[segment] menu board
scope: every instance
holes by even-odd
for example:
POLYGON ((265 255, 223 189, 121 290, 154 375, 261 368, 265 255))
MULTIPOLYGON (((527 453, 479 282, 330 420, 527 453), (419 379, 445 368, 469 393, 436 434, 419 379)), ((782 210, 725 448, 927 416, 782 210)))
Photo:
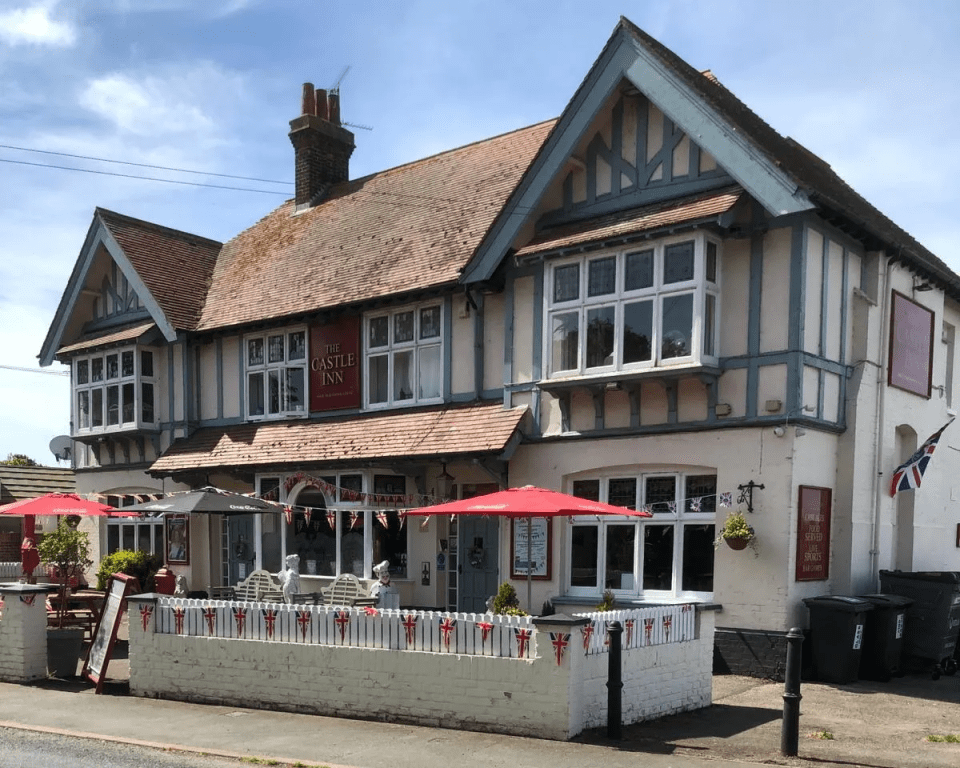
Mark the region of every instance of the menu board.
POLYGON ((535 517, 531 518, 512 518, 511 555, 511 570, 513 578, 525 578, 529 574, 532 579, 547 580, 551 578, 551 560, 552 536, 551 519, 544 517, 535 517))
POLYGON ((81 675, 96 683, 96 693, 101 693, 107 667, 115 643, 120 620, 124 609, 124 599, 137 582, 136 578, 120 573, 112 575, 107 587, 104 603, 81 675))
POLYGON ((831 490, 824 488, 801 486, 799 490, 797 543, 796 548, 796 581, 827 580, 829 573, 831 502, 831 490))

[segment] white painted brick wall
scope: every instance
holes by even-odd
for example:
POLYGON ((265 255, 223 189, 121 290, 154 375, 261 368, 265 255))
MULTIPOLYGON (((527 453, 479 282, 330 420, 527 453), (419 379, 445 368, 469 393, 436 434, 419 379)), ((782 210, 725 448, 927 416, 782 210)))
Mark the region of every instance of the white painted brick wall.
POLYGON ((0 680, 7 682, 27 682, 45 678, 47 671, 46 624, 45 593, 14 586, 0 590, 4 602, 3 615, 0 621, 0 680), (21 596, 33 599, 30 603, 21 601, 21 596))

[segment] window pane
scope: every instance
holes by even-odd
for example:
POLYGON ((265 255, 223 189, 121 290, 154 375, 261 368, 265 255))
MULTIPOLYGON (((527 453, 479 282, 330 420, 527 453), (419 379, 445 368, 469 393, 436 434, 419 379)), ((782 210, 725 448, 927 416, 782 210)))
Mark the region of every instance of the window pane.
POLYGON ((106 378, 110 380, 118 378, 119 374, 119 363, 117 354, 111 354, 106 356, 106 378))
POLYGON ((636 478, 627 478, 623 479, 612 479, 609 481, 608 496, 608 503, 617 506, 626 507, 630 509, 636 509, 637 487, 637 482, 636 478))
POLYGON ((124 377, 130 377, 134 375, 134 355, 133 351, 124 351, 121 355, 121 375, 124 377))
POLYGON ((154 384, 144 381, 141 385, 141 418, 144 423, 154 423, 155 419, 154 412, 154 384))
POLYGON ((554 273, 554 301, 558 302, 574 300, 579 298, 579 264, 571 264, 555 268, 554 273))
POLYGON ((420 312, 420 339, 436 338, 440 336, 440 306, 422 309, 420 312))
POLYGON ((592 501, 600 501, 600 484, 599 480, 579 480, 573 482, 573 490, 572 495, 578 498, 586 499, 592 501))
POLYGON ((573 526, 571 553, 571 587, 597 587, 598 563, 598 548, 599 526, 582 526, 573 526))
POLYGON ((693 294, 683 294, 682 295, 664 297, 663 302, 661 357, 665 359, 686 356, 692 353, 691 341, 693 317, 693 294))
POLYGON ((263 339, 258 338, 248 340, 248 365, 262 365, 264 361, 264 350, 263 339))
POLYGON ((686 511, 691 512, 716 513, 717 479, 715 475, 691 475, 686 477, 685 484, 686 511))
POLYGON ((672 244, 665 247, 664 252, 664 284, 670 284, 694 279, 694 241, 687 242, 672 244))
POLYGON ((369 337, 368 344, 370 348, 382 347, 388 345, 388 334, 389 328, 388 321, 389 317, 379 317, 369 320, 369 337))
POLYGON ((651 477, 646 479, 645 488, 644 503, 650 507, 650 511, 656 513, 666 513, 671 511, 668 505, 669 502, 676 502, 676 477, 669 476, 667 477, 651 477))
POLYGON ((132 551, 135 550, 135 526, 130 524, 126 524, 122 526, 122 535, 123 549, 132 551))
MULTIPOLYGON (((359 474, 341 475, 338 484, 341 491, 339 501, 358 501, 363 488, 363 477, 359 474)), ((362 524, 361 520, 358 524, 362 524)))
POLYGON ((103 427, 103 388, 91 389, 91 427, 103 427))
POLYGON ((698 524, 683 526, 683 559, 681 579, 681 587, 682 591, 713 592, 714 555, 715 551, 713 544, 715 533, 713 524, 698 524))
POLYGON ((340 529, 341 533, 340 550, 340 573, 351 573, 359 578, 364 578, 364 553, 363 546, 365 517, 370 513, 359 512, 353 519, 349 511, 340 511, 340 529))
POLYGON ((418 397, 422 399, 437 398, 441 396, 441 373, 440 346, 431 346, 419 350, 419 392, 418 397))
POLYGON ((306 355, 305 348, 305 331, 292 332, 288 334, 288 360, 300 360, 304 359, 306 355))
POLYGON ((141 361, 141 376, 148 377, 153 377, 154 373, 153 364, 153 353, 146 350, 142 350, 140 355, 141 361))
POLYGON ((305 406, 305 384, 304 369, 300 367, 292 367, 286 369, 286 376, 285 393, 286 399, 285 410, 299 412, 304 410, 305 406))
POLYGON ((615 309, 613 306, 587 310, 587 332, 586 336, 587 346, 587 368, 592 368, 613 365, 615 309))
POLYGON ((86 391, 77 392, 77 407, 78 429, 87 429, 90 425, 90 393, 86 391))
POLYGON ((624 304, 623 350, 623 363, 630 363, 648 361, 652 359, 653 312, 653 300, 624 304))
POLYGON ((643 573, 643 590, 671 590, 673 573, 674 531, 674 526, 663 526, 646 524, 644 528, 643 573))
POLYGON ((394 317, 394 343, 400 343, 413 341, 414 337, 414 313, 411 311, 397 313, 394 317))
POLYGON ((120 525, 108 525, 107 530, 107 535, 108 539, 107 544, 107 554, 112 554, 120 549, 120 525))
POLYGON ((704 319, 703 328, 703 354, 711 356, 715 355, 715 340, 714 342, 715 331, 716 297, 712 294, 707 293, 705 299, 704 319))
POLYGON ((91 359, 91 381, 95 382, 99 382, 103 381, 103 359, 98 357, 91 359))
POLYGON ((281 370, 267 370, 268 401, 268 414, 278 414, 281 410, 282 395, 281 380, 281 370))
POLYGON ((122 385, 122 423, 133 423, 136 419, 135 384, 131 382, 122 385))
POLYGON ((627 291, 653 287, 654 277, 654 254, 652 249, 626 254, 624 267, 625 275, 624 284, 627 291))
POLYGON ((89 364, 87 360, 78 360, 75 364, 75 384, 84 384, 88 383, 89 377, 89 364))
POLYGON ((409 400, 413 398, 412 368, 413 362, 413 351, 405 351, 394 354, 394 372, 393 370, 394 381, 393 392, 395 401, 409 400))
POLYGON ((386 528, 378 519, 373 525, 373 563, 380 563, 385 560, 389 562, 389 570, 392 578, 407 578, 407 526, 401 526, 398 512, 388 510, 385 514, 386 528))
POLYGON ((616 289, 616 257, 606 257, 588 262, 588 296, 596 296, 614 293, 616 289))
POLYGON ((388 359, 385 354, 369 358, 368 373, 368 391, 370 403, 380 403, 387 402, 388 398, 388 359))
POLYGON ((248 411, 250 416, 259 416, 264 415, 265 402, 264 397, 263 373, 253 373, 248 375, 248 411))
POLYGON ((111 386, 107 388, 106 402, 107 408, 107 425, 118 425, 120 417, 119 404, 120 391, 118 386, 111 386))
POLYGON ((713 242, 707 240, 706 249, 706 279, 711 282, 716 283, 717 267, 717 245, 713 242))
POLYGON ((566 370, 573 370, 579 367, 577 359, 579 340, 579 313, 565 313, 552 315, 552 348, 551 370, 554 372, 566 370))
POLYGON ((273 363, 284 362, 284 335, 272 335, 268 337, 268 362, 273 363))
POLYGON ((636 536, 636 524, 617 524, 607 526, 605 531, 606 543, 606 564, 604 584, 604 589, 625 590, 635 590, 634 560, 636 536))

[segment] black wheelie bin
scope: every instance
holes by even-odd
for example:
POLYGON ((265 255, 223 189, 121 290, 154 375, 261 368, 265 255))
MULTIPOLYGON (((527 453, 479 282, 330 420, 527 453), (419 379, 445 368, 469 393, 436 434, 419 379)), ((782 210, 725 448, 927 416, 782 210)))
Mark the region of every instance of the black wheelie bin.
POLYGON ((914 601, 910 598, 894 594, 867 594, 859 597, 872 603, 875 609, 866 615, 863 645, 861 656, 859 674, 861 679, 888 681, 892 677, 903 673, 903 648, 907 611, 914 601))
POLYGON ((874 609, 873 603, 859 597, 847 596, 825 595, 802 600, 810 612, 810 634, 815 675, 819 681, 835 683, 850 683, 858 680, 866 614, 874 609))
POLYGON ((895 594, 910 598, 914 601, 907 613, 903 650, 905 657, 910 657, 928 665, 933 679, 938 679, 943 674, 953 675, 958 668, 954 654, 960 632, 960 572, 906 572, 880 570, 881 593, 895 594))

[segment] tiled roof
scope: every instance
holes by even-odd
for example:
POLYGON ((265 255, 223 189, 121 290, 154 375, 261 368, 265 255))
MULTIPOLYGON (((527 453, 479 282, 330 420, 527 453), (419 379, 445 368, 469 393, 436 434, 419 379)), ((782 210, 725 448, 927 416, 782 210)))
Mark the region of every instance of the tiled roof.
POLYGON ((124 341, 138 339, 156 326, 152 320, 117 329, 113 328, 95 333, 86 334, 76 341, 57 350, 57 355, 66 354, 95 348, 101 346, 109 346, 124 341))
POLYGON ((0 505, 36 497, 51 493, 75 493, 75 475, 72 469, 53 467, 7 466, 0 466, 0 505))
POLYGON ((223 246, 198 328, 204 330, 305 313, 394 294, 426 290, 454 283, 554 124, 549 121, 331 188, 326 199, 315 207, 296 213, 291 200, 223 246))
POLYGON ((541 233, 527 245, 517 251, 516 256, 522 257, 610 239, 625 237, 643 232, 684 223, 714 218, 732 209, 745 193, 739 186, 718 192, 707 193, 683 199, 654 204, 582 222, 556 227, 541 233))
POLYGON ((212 272, 222 245, 221 243, 98 208, 96 213, 117 242, 173 327, 185 330, 194 329, 200 317, 212 272))
POLYGON ((334 419, 239 425, 225 428, 203 428, 187 439, 175 442, 150 468, 151 473, 161 475, 197 469, 337 463, 443 456, 488 455, 502 453, 516 431, 527 408, 506 409, 498 403, 437 407, 424 410, 401 410, 378 414, 334 419))

